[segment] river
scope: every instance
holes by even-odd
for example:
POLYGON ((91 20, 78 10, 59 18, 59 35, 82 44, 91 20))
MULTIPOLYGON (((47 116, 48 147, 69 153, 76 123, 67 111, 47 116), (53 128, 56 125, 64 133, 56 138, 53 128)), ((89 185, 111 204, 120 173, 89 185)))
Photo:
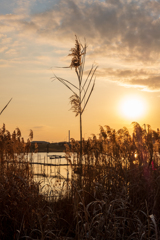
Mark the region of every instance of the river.
POLYGON ((40 193, 44 194, 47 196, 51 197, 53 196, 58 198, 59 194, 64 194, 65 191, 65 194, 68 189, 69 191, 70 185, 69 180, 71 179, 72 171, 68 161, 66 160, 64 152, 51 152, 49 153, 43 152, 41 153, 33 153, 31 156, 31 153, 29 157, 32 162, 31 167, 32 168, 34 181, 38 182, 40 185, 39 184, 40 193))

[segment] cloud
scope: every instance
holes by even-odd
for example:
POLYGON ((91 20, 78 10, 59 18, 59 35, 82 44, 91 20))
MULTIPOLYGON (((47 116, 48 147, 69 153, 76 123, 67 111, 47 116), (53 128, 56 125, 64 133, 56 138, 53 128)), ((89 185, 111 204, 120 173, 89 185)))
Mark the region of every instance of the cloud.
POLYGON ((15 55, 17 53, 15 49, 11 49, 7 51, 6 54, 13 55, 15 55))
POLYGON ((119 69, 105 68, 101 68, 103 69, 98 69, 96 73, 97 76, 104 77, 108 76, 121 78, 127 78, 143 76, 147 76, 152 73, 154 73, 154 71, 142 69, 138 70, 139 69, 130 70, 132 69, 119 69))
POLYGON ((7 14, 3 15, 0 15, 0 21, 5 21, 9 22, 10 21, 14 21, 24 19, 24 15, 20 14, 16 15, 18 14, 7 14))
POLYGON ((44 129, 46 127, 44 126, 34 126, 33 129, 44 129))
MULTIPOLYGON (((95 52, 96 48, 105 55, 112 53, 120 54, 125 52, 127 59, 127 54, 131 54, 144 61, 150 59, 154 60, 154 56, 159 56, 160 50, 160 24, 159 11, 157 11, 160 7, 155 1, 142 0, 138 1, 116 1, 106 0, 105 2, 97 1, 78 1, 69 0, 67 1, 61 0, 51 9, 41 13, 28 16, 20 14, 9 14, 0 16, 0 21, 4 23, 4 26, 12 31, 14 27, 18 27, 19 31, 37 35, 41 38, 52 39, 56 39, 62 42, 67 39, 72 39, 75 33, 82 37, 86 37, 89 43, 95 44, 95 52)), ((29 0, 27 4, 30 5, 29 0)))
POLYGON ((52 127, 47 125, 36 125, 38 126, 34 126, 32 127, 33 131, 37 131, 41 130, 42 131, 46 131, 51 130, 52 127))
POLYGON ((160 76, 156 76, 154 77, 150 77, 143 79, 133 79, 128 83, 131 85, 136 86, 140 88, 144 91, 150 91, 159 92, 160 90, 160 76))
POLYGON ((3 46, 5 47, 1 47, 0 49, 0 53, 3 52, 9 48, 7 47, 3 46))
POLYGON ((122 84, 152 91, 159 90, 159 76, 156 68, 159 61, 160 53, 160 16, 159 18, 160 6, 159 1, 151 0, 107 0, 103 1, 87 0, 59 0, 47 11, 43 11, 32 15, 29 10, 31 8, 32 2, 28 0, 24 5, 21 1, 17 1, 18 10, 10 14, 0 14, 0 20, 1 32, 0 37, 6 35, 9 42, 1 46, 1 49, 8 48, 8 52, 16 53, 19 45, 23 43, 32 42, 35 44, 50 46, 55 46, 54 53, 60 57, 64 49, 74 42, 74 35, 76 34, 81 37, 82 42, 85 37, 87 40, 89 61, 93 59, 101 62, 101 69, 97 71, 97 76, 101 77, 105 77, 109 80, 122 84), (13 44, 16 40, 17 45, 14 52, 13 44), (142 68, 135 66, 141 64, 142 68), (108 63, 108 68, 104 65, 108 63), (11 42, 11 34, 12 36, 12 45, 11 42), (104 62, 101 61, 103 57, 104 62))
POLYGON ((9 66, 8 62, 5 60, 1 60, 0 58, 0 67, 3 68, 8 68, 9 66))
POLYGON ((153 1, 107 1, 103 2, 99 1, 75 1, 71 0, 67 1, 61 0, 53 8, 48 11, 30 16, 30 20, 17 20, 17 22, 23 31, 32 34, 36 34, 41 38, 59 40, 62 42, 67 40, 73 39, 74 33, 82 37, 86 37, 88 41, 91 45, 94 45, 93 50, 95 49, 95 53, 103 54, 105 57, 109 54, 118 54, 124 58, 128 59, 130 55, 133 55, 136 60, 147 61, 151 60, 156 62, 156 57, 158 57, 160 52, 160 22, 159 13, 157 10, 157 4, 153 1))
MULTIPOLYGON (((112 81, 117 82, 121 86, 138 88, 141 90, 146 91, 160 91, 160 74, 159 72, 152 69, 119 69, 105 68, 103 69, 98 69, 96 73, 97 77, 104 77, 102 78, 109 80, 107 81, 112 81)), ((86 75, 88 72, 87 70, 86 75)))

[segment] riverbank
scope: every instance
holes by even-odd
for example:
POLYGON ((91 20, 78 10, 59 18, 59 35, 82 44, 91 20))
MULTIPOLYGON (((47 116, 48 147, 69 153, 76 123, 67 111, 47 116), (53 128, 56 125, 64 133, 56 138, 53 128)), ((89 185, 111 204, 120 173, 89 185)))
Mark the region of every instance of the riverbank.
POLYGON ((33 141, 32 143, 31 141, 31 146, 30 148, 31 152, 36 152, 34 151, 41 152, 64 152, 65 150, 65 145, 70 143, 66 142, 63 142, 51 143, 43 141, 33 141))

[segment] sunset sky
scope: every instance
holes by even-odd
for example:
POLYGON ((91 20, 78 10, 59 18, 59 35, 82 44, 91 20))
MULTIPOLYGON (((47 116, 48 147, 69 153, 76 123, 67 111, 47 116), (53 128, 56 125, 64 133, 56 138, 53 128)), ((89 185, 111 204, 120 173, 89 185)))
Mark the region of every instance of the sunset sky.
POLYGON ((70 109, 69 97, 73 94, 59 82, 51 79, 55 74, 78 85, 75 69, 56 67, 68 67, 72 58, 68 56, 70 50, 75 44, 75 33, 83 43, 87 42, 87 52, 84 77, 84 81, 92 64, 98 64, 95 88, 83 115, 83 137, 88 138, 92 133, 99 134, 99 126, 107 125, 117 130, 126 126, 131 132, 133 120, 141 124, 150 124, 154 130, 160 127, 160 15, 160 0, 150 0, 66 0, 0 0, 0 87, 1 91, 0 112, 9 100, 13 98, 10 104, 0 117, 1 127, 4 122, 8 130, 12 132, 15 128, 19 127, 23 136, 26 140, 31 128, 34 134, 34 140, 41 140, 53 142, 62 141, 67 141, 68 129, 71 133, 71 137, 79 139, 79 119, 70 109))

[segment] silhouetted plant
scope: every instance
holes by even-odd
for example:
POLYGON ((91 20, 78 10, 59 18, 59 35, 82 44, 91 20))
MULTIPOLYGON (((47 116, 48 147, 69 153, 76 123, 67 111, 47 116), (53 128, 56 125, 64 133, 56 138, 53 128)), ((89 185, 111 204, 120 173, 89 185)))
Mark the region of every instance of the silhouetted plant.
MULTIPOLYGON (((34 183, 33 178, 28 176, 28 167, 27 163, 19 166, 18 161, 11 164, 4 168, 3 174, 0 174, 0 202, 1 206, 0 231, 0 239, 4 240, 13 239, 56 239, 60 240, 65 239, 94 239, 98 240, 131 239, 135 240, 139 239, 158 240, 160 235, 160 207, 159 203, 160 199, 160 168, 156 159, 158 159, 159 140, 160 136, 159 131, 155 132, 149 127, 141 127, 138 123, 134 123, 133 135, 130 135, 126 127, 117 131, 108 126, 100 127, 100 131, 99 138, 94 135, 86 141, 83 140, 83 149, 84 163, 82 166, 82 188, 80 189, 75 176, 69 182, 70 188, 64 197, 57 200, 53 197, 51 201, 46 201, 44 196, 39 194, 39 184, 34 183), (151 166, 149 165, 150 157, 150 148, 153 143, 153 153, 151 166)), ((1 139, 7 147, 7 141, 11 138, 17 154, 17 144, 21 146, 21 136, 19 128, 9 137, 4 125, 0 133, 1 139)), ((80 142, 71 138, 71 144, 67 146, 67 157, 72 151, 76 159, 76 154, 80 152, 80 142)), ((70 159, 70 164, 74 170, 73 162, 70 159)), ((9 153, 6 147, 4 153, 9 153)))
POLYGON ((10 102, 11 102, 12 98, 11 98, 4 108, 1 110, 0 114, 0 116, 5 109, 6 109, 10 102))
POLYGON ((53 78, 58 80, 66 86, 73 94, 70 98, 71 108, 75 113, 75 117, 79 115, 80 119, 80 153, 79 151, 80 157, 80 162, 78 163, 82 164, 82 115, 86 107, 94 88, 95 84, 95 74, 97 67, 97 66, 92 65, 92 66, 85 81, 83 81, 83 75, 84 71, 85 59, 87 47, 86 42, 83 47, 80 41, 76 35, 75 43, 75 47, 71 49, 71 54, 68 55, 72 57, 71 62, 69 68, 74 68, 78 79, 78 86, 77 86, 69 81, 61 78, 55 75, 53 78))

